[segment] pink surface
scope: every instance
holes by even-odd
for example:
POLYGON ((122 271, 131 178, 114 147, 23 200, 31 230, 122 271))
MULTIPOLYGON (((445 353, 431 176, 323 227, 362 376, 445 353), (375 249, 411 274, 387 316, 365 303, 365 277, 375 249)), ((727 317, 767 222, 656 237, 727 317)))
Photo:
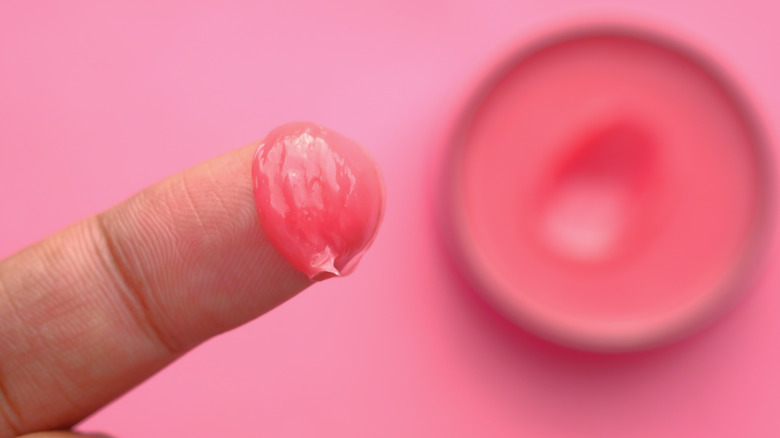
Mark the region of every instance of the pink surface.
POLYGON ((534 42, 533 51, 513 60, 472 108, 453 147, 448 188, 442 190, 452 201, 449 210, 463 267, 502 313, 548 338, 580 348, 613 351, 636 350, 667 343, 713 319, 743 289, 741 268, 756 262, 756 241, 766 239, 765 183, 768 175, 762 162, 764 143, 749 116, 741 112, 739 97, 713 78, 713 73, 646 32, 604 28, 583 30, 582 26, 556 42, 534 42))
MULTIPOLYGON (((107 430, 119 436, 415 436, 770 437, 780 435, 780 344, 779 243, 774 237, 771 262, 745 302, 711 329, 683 343, 648 353, 614 357, 579 354, 539 342, 513 327, 482 303, 452 270, 438 243, 432 218, 431 193, 435 157, 466 94, 501 55, 550 19, 589 10, 588 1, 492 1, 282 2, 125 2, 4 2, 0 4, 0 192, 2 215, 0 255, 7 255, 73 221, 107 207, 164 176, 258 138, 275 125, 289 120, 314 119, 363 143, 384 169, 388 194, 387 212, 381 233, 353 276, 320 284, 260 320, 211 341, 90 419, 83 428, 107 430)), ((780 123, 780 67, 770 42, 780 39, 780 6, 773 2, 613 1, 613 5, 698 38, 739 78, 772 129, 780 123)))
POLYGON ((257 211, 261 226, 273 245, 292 265, 313 280, 351 274, 375 238, 384 213, 385 197, 381 176, 373 160, 360 145, 338 133, 311 122, 291 122, 275 128, 264 137, 253 158, 252 171, 257 211))

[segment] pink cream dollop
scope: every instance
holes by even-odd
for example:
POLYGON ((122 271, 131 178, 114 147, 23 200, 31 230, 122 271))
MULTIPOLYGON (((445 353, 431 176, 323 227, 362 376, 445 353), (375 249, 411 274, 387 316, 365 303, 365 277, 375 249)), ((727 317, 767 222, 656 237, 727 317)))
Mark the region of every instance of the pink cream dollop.
POLYGON ((270 242, 293 266, 313 280, 350 274, 374 240, 383 217, 385 200, 383 180, 374 161, 358 143, 320 125, 308 122, 295 122, 280 126, 271 131, 259 146, 253 160, 252 171, 256 204, 260 223, 270 242))

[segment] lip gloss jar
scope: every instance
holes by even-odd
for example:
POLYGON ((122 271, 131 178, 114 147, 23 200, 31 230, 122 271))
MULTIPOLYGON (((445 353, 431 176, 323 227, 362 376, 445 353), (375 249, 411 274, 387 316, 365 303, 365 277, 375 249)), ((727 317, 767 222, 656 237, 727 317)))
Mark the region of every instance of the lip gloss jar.
POLYGON ((752 110, 737 87, 709 58, 660 32, 619 24, 580 25, 548 34, 525 46, 499 66, 474 95, 461 118, 446 157, 442 215, 449 245, 459 266, 481 295, 504 316, 543 338, 578 349, 611 352, 647 349, 680 339, 711 323, 745 291, 767 240, 771 193, 771 175, 767 144, 752 110))

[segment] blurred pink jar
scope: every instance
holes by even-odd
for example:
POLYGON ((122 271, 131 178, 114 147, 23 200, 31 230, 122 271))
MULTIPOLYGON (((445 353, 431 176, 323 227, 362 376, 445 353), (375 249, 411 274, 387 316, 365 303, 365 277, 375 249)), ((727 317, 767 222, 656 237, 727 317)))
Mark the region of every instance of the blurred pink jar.
POLYGON ((747 287, 745 282, 758 260, 767 233, 771 182, 767 146, 748 105, 729 79, 705 57, 671 39, 636 26, 594 25, 567 28, 536 40, 506 61, 475 95, 459 123, 446 160, 443 218, 453 256, 481 294, 500 312, 523 327, 547 339, 579 349, 602 351, 623 351, 644 349, 674 341, 712 322, 747 287))

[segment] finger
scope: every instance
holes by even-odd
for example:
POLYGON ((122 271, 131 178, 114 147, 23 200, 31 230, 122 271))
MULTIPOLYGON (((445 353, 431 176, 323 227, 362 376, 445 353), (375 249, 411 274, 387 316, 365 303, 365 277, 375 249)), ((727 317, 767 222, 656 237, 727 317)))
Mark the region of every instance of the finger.
POLYGON ((307 277, 293 267, 273 248, 259 225, 253 196, 251 161, 256 145, 250 145, 208 162, 154 186, 109 211, 65 229, 54 236, 0 263, 0 438, 34 431, 67 428, 107 403, 205 339, 239 325, 273 308, 311 284, 307 277))
POLYGON ((92 433, 86 434, 67 431, 50 431, 46 432, 41 432, 24 435, 18 438, 111 438, 110 436, 100 433, 92 433))

